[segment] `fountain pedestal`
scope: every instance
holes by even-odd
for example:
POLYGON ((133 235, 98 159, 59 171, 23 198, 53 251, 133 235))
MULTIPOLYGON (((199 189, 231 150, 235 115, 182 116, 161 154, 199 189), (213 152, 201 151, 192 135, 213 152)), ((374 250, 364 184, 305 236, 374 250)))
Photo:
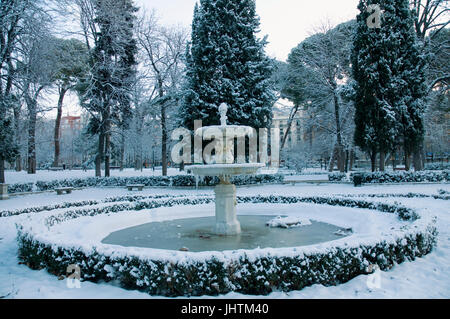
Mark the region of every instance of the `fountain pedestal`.
MULTIPOLYGON (((230 177, 236 175, 242 175, 255 174, 259 168, 266 166, 262 163, 240 163, 234 164, 234 138, 243 138, 253 136, 255 130, 247 126, 228 126, 226 113, 228 108, 226 104, 222 103, 219 107, 221 125, 204 127, 200 128, 195 131, 195 136, 209 139, 213 137, 222 141, 214 146, 215 155, 208 154, 204 154, 200 157, 208 158, 206 165, 201 164, 184 167, 187 171, 191 171, 195 176, 218 176, 220 180, 220 184, 215 187, 215 204, 216 224, 214 228, 214 233, 218 235, 231 236, 241 234, 241 227, 236 214, 236 186, 230 182, 230 177), (215 164, 210 164, 212 158, 215 164)), ((237 156, 238 161, 244 159, 245 161, 245 143, 242 153, 237 156)))
POLYGON ((215 234, 220 235, 236 235, 241 233, 241 227, 236 215, 236 186, 232 184, 228 184, 220 183, 214 188, 215 194, 216 203, 215 207, 216 223, 214 230, 215 234))

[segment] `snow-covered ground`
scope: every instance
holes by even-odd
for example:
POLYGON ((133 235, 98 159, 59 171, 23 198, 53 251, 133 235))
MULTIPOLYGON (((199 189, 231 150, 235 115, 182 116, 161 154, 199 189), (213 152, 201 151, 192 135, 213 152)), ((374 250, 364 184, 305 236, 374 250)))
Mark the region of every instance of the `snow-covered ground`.
MULTIPOLYGON (((450 298, 450 221, 450 209, 447 201, 430 198, 412 198, 390 197, 388 198, 373 198, 369 200, 392 203, 397 202, 420 210, 422 214, 437 216, 438 242, 436 249, 430 254, 424 257, 397 265, 388 271, 380 272, 381 277, 380 288, 370 288, 367 283, 369 276, 361 275, 347 283, 334 287, 326 287, 318 285, 287 293, 277 292, 261 297, 276 298, 450 298)), ((33 271, 18 262, 15 223, 29 217, 25 214, 1 219, 0 226, 0 296, 10 298, 152 298, 152 296, 135 291, 124 290, 111 284, 82 282, 80 289, 68 289, 65 280, 61 280, 43 270, 33 271)), ((440 188, 450 192, 450 184, 398 185, 374 185, 355 188, 349 184, 334 184, 320 185, 298 184, 294 185, 271 185, 252 187, 238 187, 238 195, 295 195, 299 196, 345 194, 403 194, 409 192, 435 195, 440 188)), ((17 196, 5 201, 0 201, 0 211, 91 199, 99 200, 109 197, 131 194, 127 190, 119 188, 100 189, 96 188, 76 191, 68 195, 60 196, 50 193, 17 196)), ((136 194, 144 195, 159 194, 185 195, 213 194, 213 189, 190 190, 182 189, 159 188, 145 190, 136 194)), ((238 293, 230 293, 217 298, 256 298, 238 293)), ((344 226, 351 222, 351 218, 345 216, 344 226)), ((52 172, 53 178, 61 172, 52 172)), ((33 215, 47 214, 44 212, 33 215)), ((165 213, 163 208, 159 213, 165 213)))

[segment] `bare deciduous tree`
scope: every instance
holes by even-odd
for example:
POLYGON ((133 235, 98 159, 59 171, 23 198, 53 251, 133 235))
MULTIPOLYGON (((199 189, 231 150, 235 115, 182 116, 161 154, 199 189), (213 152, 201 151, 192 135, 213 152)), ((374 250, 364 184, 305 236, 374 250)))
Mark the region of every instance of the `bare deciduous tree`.
POLYGON ((143 53, 143 67, 148 70, 147 76, 150 82, 157 94, 151 103, 160 110, 159 114, 162 140, 161 150, 162 156, 162 170, 163 176, 167 176, 168 156, 168 112, 170 112, 170 106, 176 104, 178 99, 178 90, 181 83, 181 74, 187 38, 187 34, 186 30, 180 27, 164 27, 159 25, 154 13, 148 15, 144 15, 140 22, 138 30, 138 43, 143 53))

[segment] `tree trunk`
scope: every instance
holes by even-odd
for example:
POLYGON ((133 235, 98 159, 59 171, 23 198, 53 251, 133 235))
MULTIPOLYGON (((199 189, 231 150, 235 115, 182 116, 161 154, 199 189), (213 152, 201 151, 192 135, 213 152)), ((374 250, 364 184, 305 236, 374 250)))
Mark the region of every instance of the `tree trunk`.
POLYGON ((328 163, 328 170, 329 172, 333 172, 334 166, 335 156, 336 148, 336 144, 334 144, 332 150, 332 154, 331 152, 330 157, 328 163))
POLYGON ((376 161, 377 153, 374 151, 373 151, 370 156, 371 158, 371 171, 374 172, 376 171, 376 161))
POLYGON ((27 164, 27 174, 36 174, 36 148, 35 139, 36 125, 37 115, 36 106, 37 102, 34 100, 29 100, 27 104, 29 113, 28 132, 28 141, 27 164))
POLYGON ((20 150, 16 158, 15 163, 15 171, 18 172, 22 171, 22 159, 20 154, 20 150))
POLYGON ((355 158, 355 153, 353 147, 350 152, 349 170, 350 171, 354 170, 353 169, 354 162, 355 158))
POLYGON ((104 156, 105 162, 105 171, 104 176, 106 177, 110 177, 111 154, 111 136, 109 119, 107 122, 105 136, 105 152, 104 156))
POLYGON ((138 171, 138 170, 142 171, 143 167, 142 156, 142 149, 140 148, 138 148, 135 155, 135 170, 138 171))
POLYGON ((349 157, 350 153, 349 150, 346 150, 345 153, 345 172, 348 172, 349 170, 349 159, 350 155, 349 157))
POLYGON ((393 171, 397 170, 396 169, 396 151, 393 151, 391 156, 392 160, 393 171))
POLYGON ((0 184, 5 184, 5 162, 3 158, 4 157, 0 157, 0 184))
POLYGON ((284 150, 283 149, 287 140, 287 138, 291 130, 292 124, 293 121, 298 111, 299 107, 300 106, 296 104, 292 110, 291 111, 288 121, 286 131, 284 134, 284 136, 282 138, 282 143, 280 149, 280 150, 284 150))
POLYGON ((105 139, 103 131, 103 128, 100 129, 99 137, 97 153, 95 161, 95 171, 96 177, 101 177, 101 166, 103 158, 104 150, 104 144, 105 139))
POLYGON ((338 150, 337 157, 338 168, 340 172, 345 172, 345 162, 346 160, 345 156, 345 152, 343 146, 341 145, 338 150))
POLYGON ((142 139, 142 135, 144 119, 144 112, 142 111, 137 111, 137 116, 136 121, 137 119, 136 128, 136 133, 135 156, 135 170, 139 170, 142 171, 143 169, 143 160, 142 139))
POLYGON ((124 169, 125 150, 125 129, 122 129, 121 141, 120 152, 120 171, 123 171, 124 169))
POLYGON ((22 169, 22 160, 20 152, 20 147, 19 147, 20 143, 20 137, 19 139, 20 133, 20 103, 16 103, 18 104, 13 107, 14 116, 14 120, 15 140, 16 144, 19 148, 19 152, 18 153, 16 159, 15 166, 15 170, 19 173, 22 169))
POLYGON ((32 97, 29 94, 30 84, 28 83, 24 91, 25 95, 25 100, 27 105, 28 111, 28 141, 27 164, 27 170, 28 174, 36 174, 36 145, 35 136, 36 132, 37 110, 37 101, 40 93, 44 88, 44 86, 39 87, 34 93, 32 97))
POLYGON ((309 143, 310 151, 312 152, 313 143, 314 127, 312 123, 313 123, 313 116, 311 113, 310 118, 308 132, 309 139, 309 143))
POLYGON ((111 135, 108 131, 105 135, 105 152, 104 156, 105 160, 105 171, 104 176, 106 177, 110 177, 111 156, 111 135))
POLYGON ((385 171, 385 160, 386 156, 385 152, 381 151, 380 154, 379 158, 380 162, 379 166, 379 170, 383 172, 385 171))
POLYGON ((54 134, 54 146, 55 144, 54 152, 54 156, 53 167, 57 167, 59 166, 60 158, 60 130, 62 114, 62 109, 64 97, 67 91, 67 89, 63 87, 64 88, 60 88, 59 92, 59 96, 57 108, 57 115, 55 123, 54 134))
POLYGON ((413 154, 413 158, 414 170, 417 171, 422 171, 424 168, 424 152, 423 143, 421 143, 418 148, 413 154))
POLYGON ((166 110, 164 105, 162 105, 161 108, 161 119, 162 139, 162 174, 163 176, 167 176, 167 168, 168 164, 167 153, 167 137, 166 110))
POLYGON ((335 153, 333 152, 330 158, 328 165, 328 170, 329 172, 333 172, 334 167, 335 153))
POLYGON ((339 98, 335 90, 334 94, 335 116, 336 126, 337 146, 338 152, 337 156, 338 167, 340 172, 344 172, 345 170, 344 155, 344 149, 342 141, 341 123, 340 118, 340 109, 339 98))
POLYGON ((411 165, 411 161, 409 152, 405 151, 405 160, 404 158, 405 164, 405 171, 410 171, 411 165))
MULTIPOLYGON (((4 157, 0 152, 0 184, 4 184, 5 182, 5 162, 4 157)), ((3 104, 1 101, 4 98, 0 95, 0 113, 1 118, 5 118, 6 116, 6 110, 3 106, 3 104)), ((0 94, 2 93, 1 83, 0 81, 0 94)))

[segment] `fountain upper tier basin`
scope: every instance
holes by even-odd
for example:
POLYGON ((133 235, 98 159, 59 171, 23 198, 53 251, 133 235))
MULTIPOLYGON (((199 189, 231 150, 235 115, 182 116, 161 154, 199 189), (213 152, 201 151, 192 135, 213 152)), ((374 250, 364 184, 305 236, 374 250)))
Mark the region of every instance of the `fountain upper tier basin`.
POLYGON ((242 164, 218 164, 200 165, 196 165, 186 166, 185 169, 192 172, 194 175, 203 176, 221 176, 244 175, 248 175, 255 174, 261 168, 266 166, 262 163, 244 163, 242 164))

